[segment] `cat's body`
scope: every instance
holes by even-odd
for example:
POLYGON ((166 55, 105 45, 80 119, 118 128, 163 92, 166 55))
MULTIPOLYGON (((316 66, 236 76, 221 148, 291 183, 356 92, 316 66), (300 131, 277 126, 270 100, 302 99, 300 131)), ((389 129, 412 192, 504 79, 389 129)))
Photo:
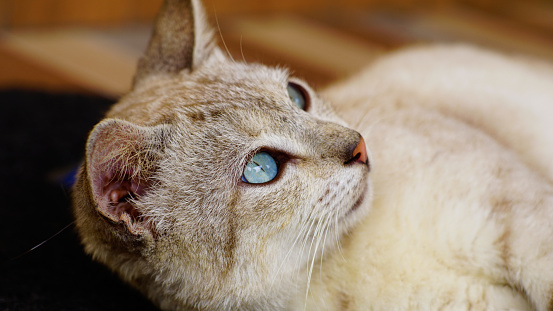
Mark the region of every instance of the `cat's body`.
POLYGON ((553 69, 462 46, 423 48, 403 52, 382 60, 357 77, 327 90, 320 98, 301 81, 288 77, 287 71, 232 62, 213 46, 197 2, 169 1, 159 18, 156 33, 137 73, 134 90, 121 100, 90 135, 86 159, 74 192, 76 224, 86 250, 166 310, 243 310, 438 310, 552 309, 553 285, 553 165, 548 161, 553 153, 552 115, 553 107, 553 69), (242 175, 246 164, 261 151, 271 154, 279 164, 278 176, 265 184, 249 184, 242 175), (309 98, 305 112, 293 105, 287 92, 288 80, 309 98), (362 134, 371 153, 367 162, 362 138, 335 115, 327 102, 332 102, 342 117, 362 134))
MULTIPOLYGON (((357 76, 326 91, 325 95, 351 124, 366 138, 368 148, 372 151, 374 199, 370 213, 347 240, 343 253, 322 265, 322 281, 317 277, 311 288, 324 284, 316 298, 337 310, 393 309, 463 310, 532 309, 534 301, 541 300, 538 310, 551 309, 551 278, 553 203, 551 152, 553 145, 553 71, 550 65, 532 63, 465 46, 439 46, 412 49, 387 57, 357 76), (533 287, 539 293, 533 297, 531 291, 519 289, 533 287), (341 280, 337 287, 329 286, 334 278, 341 280)), ((318 304, 313 310, 325 310, 318 304)))

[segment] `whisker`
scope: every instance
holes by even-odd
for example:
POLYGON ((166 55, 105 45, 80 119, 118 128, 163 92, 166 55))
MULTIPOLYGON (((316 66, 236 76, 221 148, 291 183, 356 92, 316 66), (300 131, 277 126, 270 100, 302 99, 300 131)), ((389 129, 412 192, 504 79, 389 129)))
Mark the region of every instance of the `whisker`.
MULTIPOLYGON (((301 236, 303 240, 301 243, 301 246, 299 250, 300 257, 298 259, 300 264, 303 260, 305 251, 304 250, 308 239, 311 232, 311 228, 313 228, 313 224, 315 221, 311 215, 308 215, 308 216, 302 224, 301 236)), ((299 274, 302 269, 297 269, 296 272, 296 279, 299 279, 299 274)))
MULTIPOLYGON (((341 245, 340 235, 338 230, 335 230, 334 232, 334 236, 338 251, 341 256, 344 261, 345 259, 344 255, 341 245)), ((338 228, 338 214, 335 214, 334 216, 335 228, 338 228)))
MULTIPOLYGON (((304 238, 304 242, 303 240, 302 246, 300 250, 300 254, 302 254, 302 257, 299 259, 303 259, 303 255, 305 252, 304 250, 310 235, 311 235, 311 229, 312 229, 314 224, 316 221, 316 219, 310 217, 310 224, 308 230, 305 235, 304 238)), ((306 269, 308 269, 308 264, 309 260, 308 260, 307 259, 306 264, 307 264, 306 269)), ((307 255, 308 259, 309 259, 310 253, 308 251, 307 255)), ((299 274, 299 269, 298 272, 299 274)))
POLYGON ((323 228, 325 223, 323 219, 326 219, 326 214, 322 216, 325 217, 320 221, 318 221, 314 236, 313 235, 311 246, 310 245, 309 253, 311 253, 311 250, 316 236, 317 240, 315 244, 315 249, 314 247, 311 263, 309 268, 309 262, 308 265, 308 275, 306 292, 305 299, 306 305, 307 303, 308 295, 312 276, 312 272, 314 267, 314 263, 316 258, 317 252, 319 248, 322 236, 320 233, 321 232, 321 228, 323 228))
MULTIPOLYGON (((314 244, 320 230, 321 225, 322 227, 322 223, 319 219, 319 221, 317 221, 317 225, 315 228, 315 230, 311 240, 311 243, 309 248, 308 255, 310 255, 312 254, 313 244, 314 244)), ((316 249, 318 246, 317 244, 313 253, 313 261, 316 254, 316 249)), ((307 268, 309 268, 309 262, 308 260, 307 268)), ((311 267, 312 269, 312 264, 311 267)))
POLYGON ((242 58, 244 62, 245 64, 246 62, 245 57, 243 51, 243 47, 242 42, 243 36, 241 33, 240 40, 240 50, 242 58))
POLYGON ((19 255, 8 260, 8 262, 14 261, 22 257, 40 247, 54 238, 60 234, 68 228, 76 223, 76 221, 73 221, 64 227, 53 235, 47 239, 36 245, 30 249, 23 253, 19 255))
POLYGON ((297 235, 289 250, 285 256, 278 269, 276 274, 273 277, 271 283, 271 289, 274 284, 278 275, 279 275, 281 270, 286 263, 286 262, 293 251, 293 249, 300 238, 303 234, 307 227, 307 226, 304 225, 308 222, 306 221, 305 221, 300 224, 300 230, 297 235))
POLYGON ((363 119, 358 121, 357 124, 357 126, 353 128, 357 128, 361 126, 361 124, 370 124, 370 125, 364 134, 367 135, 366 139, 370 138, 370 137, 375 126, 383 122, 384 120, 392 118, 393 117, 387 116, 389 117, 380 117, 380 118, 370 122, 364 121, 363 119))
POLYGON ((230 59, 235 63, 236 63, 229 50, 224 39, 220 26, 217 13, 215 8, 213 8, 214 10, 215 19, 217 27, 218 32, 224 47, 230 59))
POLYGON ((328 231, 330 231, 330 229, 331 215, 328 216, 330 217, 325 218, 324 236, 323 241, 321 253, 319 272, 320 272, 320 278, 322 281, 322 272, 323 258, 324 258, 326 242, 328 231))

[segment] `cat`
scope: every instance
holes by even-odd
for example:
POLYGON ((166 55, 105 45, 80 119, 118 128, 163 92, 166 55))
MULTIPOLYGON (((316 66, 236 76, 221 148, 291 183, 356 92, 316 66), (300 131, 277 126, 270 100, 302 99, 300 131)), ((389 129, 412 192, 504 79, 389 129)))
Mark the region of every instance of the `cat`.
POLYGON ((553 158, 553 70, 549 64, 463 45, 415 47, 386 56, 355 76, 318 93, 284 69, 233 61, 216 47, 201 4, 196 0, 167 0, 160 11, 150 43, 137 68, 132 91, 119 100, 89 134, 85 158, 72 193, 76 226, 85 251, 165 310, 553 310, 553 164, 548 160, 553 158))

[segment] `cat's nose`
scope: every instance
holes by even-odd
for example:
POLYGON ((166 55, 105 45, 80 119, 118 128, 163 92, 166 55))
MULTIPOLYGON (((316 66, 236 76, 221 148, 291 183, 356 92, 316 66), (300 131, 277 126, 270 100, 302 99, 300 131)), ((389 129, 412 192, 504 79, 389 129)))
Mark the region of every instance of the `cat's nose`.
POLYGON ((368 158, 366 146, 365 142, 362 136, 360 136, 360 139, 356 146, 353 149, 353 150, 351 154, 351 159, 350 159, 345 163, 347 164, 356 162, 360 162, 364 164, 368 164, 368 158))

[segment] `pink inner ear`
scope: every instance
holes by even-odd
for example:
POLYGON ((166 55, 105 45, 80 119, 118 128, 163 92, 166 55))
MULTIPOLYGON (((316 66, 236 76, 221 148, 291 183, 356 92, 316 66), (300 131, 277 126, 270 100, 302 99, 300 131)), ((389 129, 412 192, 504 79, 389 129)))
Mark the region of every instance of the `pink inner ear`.
POLYGON ((131 233, 138 234, 145 229, 149 229, 143 217, 132 202, 132 200, 138 198, 144 194, 146 187, 144 182, 124 176, 115 175, 111 172, 95 172, 99 173, 95 179, 94 191, 98 204, 98 211, 107 218, 115 222, 124 222, 131 233))
POLYGON ((125 121, 112 119, 103 121, 95 127, 90 135, 87 147, 87 171, 91 185, 96 210, 103 216, 112 222, 125 224, 128 231, 135 235, 140 235, 149 231, 153 234, 153 229, 148 221, 137 207, 136 200, 145 194, 148 188, 148 177, 151 173, 153 158, 149 156, 149 151, 156 146, 148 144, 154 132, 152 128, 138 126, 125 121))
POLYGON ((138 183, 126 180, 122 181, 113 181, 106 184, 103 190, 104 194, 103 194, 107 199, 108 204, 107 211, 111 218, 118 221, 123 219, 122 217, 124 213, 128 214, 133 221, 138 221, 141 215, 136 209, 130 201, 130 200, 139 197, 143 192, 143 187, 140 187, 138 183))

